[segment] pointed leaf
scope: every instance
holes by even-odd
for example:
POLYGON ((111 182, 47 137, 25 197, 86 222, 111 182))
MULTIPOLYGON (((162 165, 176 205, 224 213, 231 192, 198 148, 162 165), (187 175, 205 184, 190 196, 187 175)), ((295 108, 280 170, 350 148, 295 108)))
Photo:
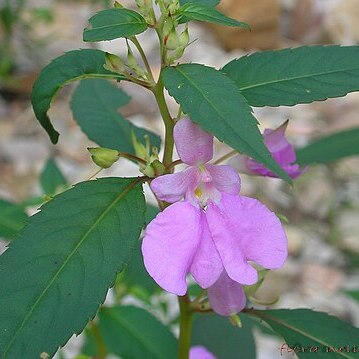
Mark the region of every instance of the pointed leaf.
POLYGON ((221 70, 235 82, 250 105, 259 107, 264 106, 291 106, 297 104, 308 103, 325 100, 329 98, 345 96, 348 92, 359 91, 359 46, 342 47, 338 46, 312 46, 272 51, 258 52, 232 61, 221 70))
POLYGON ((288 345, 292 348, 298 348, 295 352, 299 358, 307 358, 311 354, 320 359, 358 358, 359 352, 359 330, 333 316, 327 314, 322 312, 317 312, 307 309, 283 310, 252 310, 247 313, 257 317, 266 322, 272 329, 283 337, 288 345), (353 351, 356 347, 356 352, 353 351))
POLYGON ((168 91, 182 107, 183 111, 189 115, 193 121, 200 125, 203 129, 215 135, 219 140, 223 141, 238 151, 243 153, 253 158, 284 179, 290 182, 290 178, 271 156, 268 150, 264 144, 262 136, 257 126, 257 122, 252 113, 251 109, 235 84, 227 77, 222 73, 213 68, 197 64, 185 64, 174 67, 168 67, 163 72, 162 79, 168 91))
POLYGON ((42 70, 34 85, 32 93, 32 106, 37 119, 49 135, 52 142, 57 143, 59 134, 53 127, 47 114, 52 100, 58 91, 64 86, 71 82, 83 78, 94 77, 120 79, 124 79, 121 75, 107 71, 102 67, 105 63, 105 52, 98 50, 88 49, 70 51, 54 60, 42 70))
POLYGON ((6 200, 0 199, 0 236, 5 238, 10 239, 16 236, 24 226, 28 219, 28 217, 24 211, 24 206, 12 203, 6 200))
POLYGON ((131 306, 122 306, 111 308, 103 308, 100 313, 100 329, 107 347, 109 351, 124 358, 131 358, 162 359, 177 358, 177 341, 174 336, 168 329, 149 313, 143 309, 131 306))
POLYGON ((88 79, 81 81, 74 93, 71 102, 71 107, 75 120, 80 126, 83 131, 89 138, 100 146, 134 154, 134 148, 132 143, 131 134, 133 130, 136 136, 140 142, 144 142, 144 136, 149 135, 152 146, 160 147, 160 138, 151 132, 133 125, 122 116, 119 112, 119 108, 127 104, 130 99, 128 95, 116 86, 105 80, 97 79, 88 79))
POLYGON ((242 328, 235 327, 230 323, 228 318, 212 314, 208 314, 195 317, 193 325, 192 346, 196 345, 200 345, 206 348, 218 358, 233 359, 251 359, 256 358, 256 349, 254 339, 252 332, 252 320, 246 317, 241 315, 242 328))
MULTIPOLYGON (((158 285, 148 273, 144 265, 142 252, 140 246, 134 251, 130 261, 125 269, 122 274, 122 278, 123 282, 130 287, 140 287, 146 290, 150 295, 159 289, 158 285)), ((146 209, 146 213, 145 217, 146 221, 146 224, 150 223, 156 216, 160 211, 157 207, 147 204, 146 209)))
POLYGON ((9 249, 0 257, 0 307, 6 309, 0 312, 0 358, 37 358, 44 352, 52 356, 60 345, 64 345, 73 333, 80 333, 90 319, 94 317, 99 305, 104 301, 108 288, 113 285, 117 272, 122 270, 137 244, 144 221, 145 204, 141 186, 135 178, 106 178, 81 183, 57 196, 41 208, 41 212, 33 216, 20 237, 12 242, 9 249))
POLYGON ((40 176, 40 181, 42 188, 47 195, 52 195, 56 194, 58 190, 65 189, 68 185, 67 181, 53 158, 49 158, 46 163, 42 172, 40 176))
POLYGON ((359 128, 355 128, 345 131, 336 133, 332 135, 318 139, 303 148, 297 150, 297 162, 302 165, 320 163, 329 163, 338 160, 342 158, 359 154, 359 128))
POLYGON ((85 29, 83 35, 83 41, 100 41, 116 39, 116 38, 129 37, 141 33, 147 29, 147 24, 144 18, 138 13, 132 10, 121 8, 114 8, 101 11, 89 19, 92 29, 85 29))
POLYGON ((178 14, 184 17, 188 20, 192 20, 208 22, 227 26, 236 27, 240 27, 244 28, 249 29, 249 25, 243 22, 241 22, 235 19, 230 18, 218 11, 215 7, 195 2, 189 2, 179 8, 178 14))

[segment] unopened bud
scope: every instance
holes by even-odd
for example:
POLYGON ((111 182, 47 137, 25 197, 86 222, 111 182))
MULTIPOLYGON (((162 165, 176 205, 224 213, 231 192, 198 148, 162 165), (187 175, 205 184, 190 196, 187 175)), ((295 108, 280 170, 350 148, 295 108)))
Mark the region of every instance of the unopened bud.
POLYGON ((179 47, 170 55, 166 64, 169 65, 173 64, 174 62, 182 57, 184 53, 185 49, 184 47, 179 47))
POLYGON ((135 0, 136 4, 139 9, 140 12, 145 19, 148 24, 153 26, 154 25, 156 21, 155 14, 153 8, 152 0, 135 0))
POLYGON ((156 176, 160 176, 164 174, 165 172, 165 168, 164 164, 157 159, 151 163, 151 164, 154 170, 156 176))
POLYGON ((162 33, 163 33, 164 38, 168 36, 173 29, 175 28, 175 24, 172 18, 171 17, 167 17, 165 21, 163 27, 162 33))
POLYGON ((139 65, 129 45, 127 43, 128 50, 127 61, 127 65, 136 72, 139 77, 143 77, 145 76, 145 72, 139 65))
POLYGON ((135 152, 136 156, 146 161, 150 161, 150 139, 148 135, 145 135, 145 145, 138 141, 134 131, 132 131, 131 134, 131 138, 132 142, 135 152))
POLYGON ((180 43, 179 38, 175 29, 174 27, 171 32, 169 34, 164 40, 166 48, 169 50, 176 50, 180 45, 180 43))
POLYGON ((188 45, 189 41, 189 35, 188 26, 186 26, 185 30, 180 34, 179 39, 180 46, 185 48, 188 45))
POLYGON ((93 162, 97 165, 102 168, 108 168, 112 166, 119 158, 119 154, 118 151, 112 149, 97 147, 99 148, 88 148, 89 153, 90 152, 93 162))
POLYGON ((168 10, 171 15, 175 14, 178 10, 180 6, 179 7, 179 2, 177 1, 173 1, 171 5, 169 5, 168 10))
POLYGON ((125 66, 121 58, 115 55, 110 53, 106 53, 105 58, 105 63, 103 66, 105 69, 112 72, 121 73, 125 72, 125 66))
POLYGON ((147 164, 145 167, 145 168, 139 170, 146 176, 152 178, 156 177, 155 170, 152 165, 153 164, 147 164))

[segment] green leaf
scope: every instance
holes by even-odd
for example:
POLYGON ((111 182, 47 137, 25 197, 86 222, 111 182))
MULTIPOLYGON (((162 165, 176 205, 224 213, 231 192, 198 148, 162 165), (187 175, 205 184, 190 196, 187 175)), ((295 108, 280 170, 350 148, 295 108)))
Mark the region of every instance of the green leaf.
POLYGON ((251 105, 259 107, 264 106, 288 106, 325 100, 329 98, 345 96, 348 92, 359 91, 359 46, 344 47, 336 46, 312 46, 272 51, 258 52, 232 61, 221 70, 235 82, 251 105))
POLYGON ((145 218, 146 216, 146 224, 149 224, 157 215, 160 211, 159 208, 153 205, 151 205, 147 204, 146 213, 145 218))
POLYGON ((0 358, 38 358, 41 352, 45 352, 52 356, 60 346, 64 345, 73 333, 80 333, 88 321, 93 318, 99 306, 104 300, 108 289, 115 281, 116 273, 123 269, 137 244, 144 221, 145 203, 142 188, 137 179, 129 178, 105 178, 99 180, 83 182, 71 189, 56 196, 42 207, 40 212, 33 216, 19 238, 12 242, 9 248, 0 258, 0 307, 6 309, 0 312, 0 358))
POLYGON ((116 86, 105 80, 97 79, 87 79, 81 81, 74 93, 72 98, 71 105, 75 121, 79 124, 84 133, 93 141, 102 147, 113 149, 134 154, 134 148, 132 143, 131 134, 133 130, 137 138, 144 143, 144 136, 149 135, 151 144, 159 148, 160 146, 160 138, 151 132, 133 125, 122 116, 118 111, 118 109, 128 103, 130 99, 128 95, 116 86))
POLYGON ((58 91, 64 86, 73 81, 88 77, 124 79, 123 75, 116 74, 108 71, 103 68, 105 61, 105 52, 99 50, 89 49, 75 50, 68 52, 54 60, 42 70, 34 85, 31 98, 33 109, 37 119, 49 135, 52 142, 57 143, 59 134, 53 127, 47 114, 52 100, 58 91))
MULTIPOLYGON (((140 287, 146 290, 150 295, 160 288, 151 277, 146 270, 144 265, 142 252, 140 246, 134 251, 130 261, 125 269, 122 274, 122 281, 130 287, 140 287)), ((158 208, 152 205, 147 204, 146 209, 145 219, 147 224, 153 220, 159 212, 158 208)))
POLYGON ((220 0, 180 0, 180 6, 182 6, 188 3, 196 3, 209 6, 217 6, 220 2, 220 0))
POLYGON ((68 186, 68 182, 57 165, 53 158, 49 158, 46 163, 44 168, 40 176, 40 182, 42 187, 44 191, 47 195, 52 195, 56 194, 59 190, 64 189, 68 186))
POLYGON ((193 326, 192 345, 200 345, 206 348, 218 358, 233 359, 251 359, 256 358, 256 351, 255 344, 252 332, 252 320, 246 317, 241 315, 242 328, 235 327, 230 323, 228 318, 212 314, 208 315, 197 315, 194 320, 193 326))
POLYGON ((101 11, 89 19, 92 29, 85 29, 83 33, 83 41, 102 41, 125 37, 129 37, 144 32, 147 28, 147 23, 143 17, 135 11, 122 8, 115 8, 101 11))
POLYGON ((289 182, 291 181, 287 174, 277 163, 272 157, 264 144, 262 136, 257 126, 257 122, 252 113, 251 109, 233 81, 220 72, 212 68, 197 64, 185 64, 175 67, 169 67, 164 70, 162 74, 162 79, 168 91, 182 107, 183 111, 189 115, 193 121, 200 125, 203 129, 213 134, 221 141, 223 141, 236 150, 245 154, 262 163, 270 170, 289 182))
POLYGON ((12 203, 6 200, 0 199, 0 236, 5 238, 10 239, 16 236, 21 230, 24 226, 28 219, 28 217, 24 211, 24 206, 12 203))
POLYGON ((124 283, 125 283, 130 287, 140 287, 146 290, 150 295, 159 289, 159 288, 155 281, 149 275, 144 266, 143 257, 142 252, 139 246, 134 252, 128 265, 124 271, 122 275, 122 279, 124 283))
POLYGON ((206 5, 200 3, 194 2, 189 2, 179 8, 178 14, 184 17, 188 20, 193 20, 214 23, 227 26, 236 27, 240 27, 244 28, 249 29, 249 25, 245 23, 228 17, 220 12, 212 6, 206 5))
POLYGON ((329 163, 338 160, 342 158, 359 154, 359 128, 355 128, 345 131, 336 133, 332 135, 318 139, 303 148, 297 150, 297 163, 302 165, 320 163, 329 163))
POLYGON ((292 348, 297 347, 296 355, 300 358, 306 358, 312 354, 318 359, 357 358, 359 353, 358 348, 359 329, 353 327, 335 317, 322 312, 317 312, 307 309, 283 310, 263 310, 265 311, 254 310, 247 313, 257 317, 266 322, 272 329, 283 337, 288 345, 292 348), (357 353, 353 352, 353 345, 357 345, 357 353), (341 346, 343 348, 340 352, 341 346))
POLYGON ((120 306, 122 307, 104 308, 100 311, 100 329, 107 347, 109 351, 124 358, 168 359, 177 357, 177 341, 172 333, 161 323, 144 309, 131 306, 120 306))

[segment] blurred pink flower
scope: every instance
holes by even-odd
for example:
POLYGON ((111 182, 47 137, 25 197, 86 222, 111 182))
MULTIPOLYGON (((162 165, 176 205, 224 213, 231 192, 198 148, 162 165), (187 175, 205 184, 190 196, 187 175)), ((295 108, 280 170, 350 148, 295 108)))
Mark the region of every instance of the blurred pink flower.
POLYGON ((268 269, 276 269, 282 266, 287 256, 287 240, 280 222, 274 213, 257 200, 239 195, 240 177, 231 166, 213 165, 206 163, 213 158, 213 137, 186 118, 177 123, 174 130, 175 144, 181 160, 189 166, 185 171, 161 176, 152 181, 151 188, 159 199, 173 204, 160 213, 147 227, 142 245, 145 267, 154 280, 164 289, 178 295, 184 295, 187 290, 186 276, 189 272, 201 287, 209 290, 210 301, 219 314, 229 312, 223 306, 236 310, 243 307, 246 298, 241 293, 236 302, 233 298, 242 292, 240 284, 251 285, 257 281, 257 272, 248 262, 254 262, 268 269), (226 287, 231 293, 225 294, 221 297, 217 292, 226 287))
MULTIPOLYGON (((301 169, 299 165, 295 163, 296 159, 296 154, 294 148, 288 141, 285 136, 285 132, 288 124, 288 120, 276 129, 265 129, 263 136, 265 144, 275 160, 287 173, 292 179, 294 179, 301 175, 306 169, 301 169)), ((263 164, 259 163, 244 155, 238 155, 231 160, 230 164, 235 168, 241 172, 251 174, 278 178, 278 176, 266 168, 263 164)))
POLYGON ((216 357, 204 347, 202 346, 192 346, 190 350, 189 359, 216 359, 216 357))

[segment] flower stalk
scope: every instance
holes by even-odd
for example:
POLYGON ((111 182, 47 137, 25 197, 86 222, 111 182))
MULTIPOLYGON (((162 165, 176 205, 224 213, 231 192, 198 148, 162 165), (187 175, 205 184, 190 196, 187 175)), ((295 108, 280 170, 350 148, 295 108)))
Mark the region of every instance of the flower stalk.
POLYGON ((163 163, 166 167, 173 162, 172 161, 174 144, 173 130, 174 128, 174 122, 169 111, 164 95, 164 86, 160 78, 157 84, 153 90, 154 95, 156 99, 165 127, 165 141, 164 150, 163 163))
POLYGON ((191 344, 192 322, 192 312, 190 308, 190 302, 188 296, 178 296, 178 299, 180 311, 180 325, 179 348, 179 359, 189 359, 189 353, 191 344))

